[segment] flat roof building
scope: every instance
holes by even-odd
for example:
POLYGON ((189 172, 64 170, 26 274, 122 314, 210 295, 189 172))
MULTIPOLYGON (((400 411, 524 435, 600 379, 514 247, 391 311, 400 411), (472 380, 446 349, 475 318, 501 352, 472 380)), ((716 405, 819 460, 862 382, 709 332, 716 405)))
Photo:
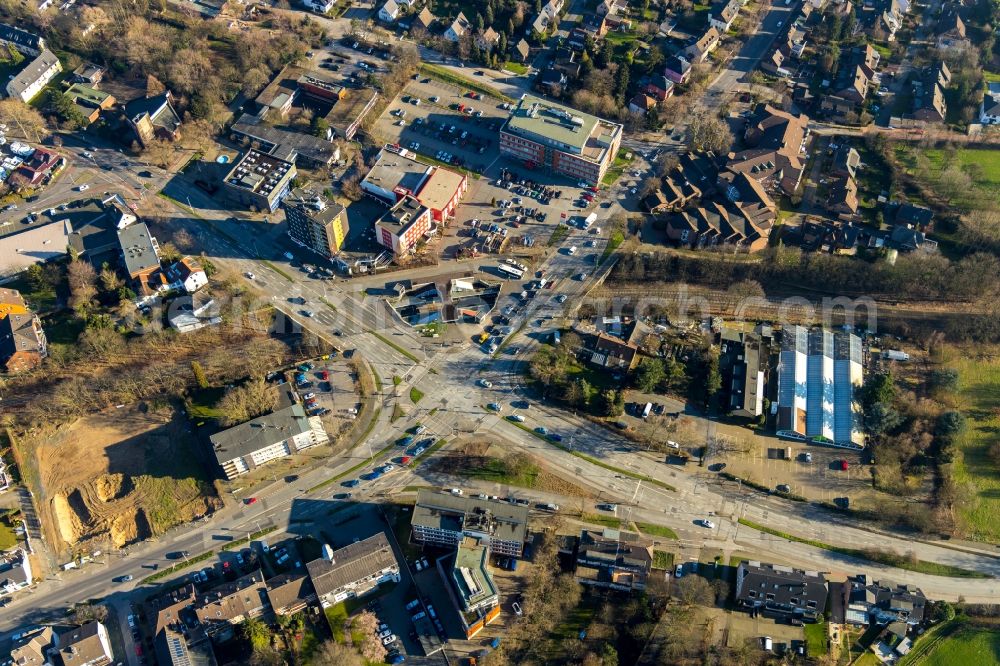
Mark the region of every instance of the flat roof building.
POLYGON ((499 151, 534 166, 547 167, 558 173, 596 185, 600 182, 616 156, 621 143, 624 126, 530 95, 523 95, 500 131, 499 151))
POLYGON ((372 536, 334 551, 326 544, 323 549, 325 557, 306 563, 307 568, 318 598, 324 608, 340 602, 348 598, 362 596, 386 581, 399 582, 400 578, 399 564, 385 534, 380 532, 372 536))
POLYGON ((451 565, 440 568, 446 576, 446 588, 460 618, 467 639, 474 637, 491 621, 499 616, 499 599, 498 590, 489 570, 489 561, 490 551, 488 545, 479 539, 468 537, 460 541, 454 554, 440 562, 439 566, 447 562, 451 565))
POLYGON ((334 136, 344 138, 349 140, 353 138, 364 119, 376 104, 379 94, 376 90, 369 88, 356 88, 348 90, 344 96, 339 99, 325 118, 334 136))
POLYGON ((418 201, 429 209, 434 220, 442 223, 454 215, 461 198, 468 188, 468 177, 441 167, 435 167, 422 186, 417 196, 418 201))
POLYGON ((215 434, 210 438, 217 461, 228 479, 233 479, 272 460, 288 456, 310 447, 325 443, 330 440, 319 417, 307 417, 300 403, 287 407, 215 434))
POLYGON ((801 326, 787 326, 782 331, 778 370, 778 433, 784 431, 790 436, 855 448, 863 446, 864 440, 860 416, 860 407, 853 394, 863 383, 862 353, 860 337, 845 331, 833 332, 818 328, 809 330, 801 326))
POLYGON ((376 242, 389 249, 397 256, 404 256, 410 253, 421 239, 429 235, 433 231, 432 218, 430 209, 423 205, 415 198, 411 196, 405 196, 381 216, 375 223, 376 242))
POLYGON ((298 172, 293 163, 256 150, 252 149, 246 152, 224 179, 224 185, 231 195, 244 205, 263 211, 275 211, 289 191, 291 182, 298 172))
POLYGON ((331 165, 337 157, 337 148, 329 141, 306 133, 289 131, 268 125, 260 117, 245 113, 230 127, 230 139, 248 145, 254 145, 260 150, 279 159, 305 167, 322 167, 331 165))
POLYGON ((468 176, 445 168, 426 164, 418 160, 410 151, 387 146, 380 152, 376 163, 361 182, 362 190, 383 202, 392 205, 410 195, 429 209, 433 220, 442 223, 455 214, 458 205, 468 186, 468 176))
POLYGON ((521 557, 527 534, 529 507, 492 500, 465 497, 427 490, 420 490, 412 515, 412 537, 414 541, 456 547, 466 536, 480 539, 495 554, 521 557))
POLYGON ((337 202, 328 202, 324 196, 307 190, 296 190, 284 203, 288 235, 297 243, 310 249, 324 257, 330 258, 339 253, 349 230, 348 218, 345 207, 337 202))

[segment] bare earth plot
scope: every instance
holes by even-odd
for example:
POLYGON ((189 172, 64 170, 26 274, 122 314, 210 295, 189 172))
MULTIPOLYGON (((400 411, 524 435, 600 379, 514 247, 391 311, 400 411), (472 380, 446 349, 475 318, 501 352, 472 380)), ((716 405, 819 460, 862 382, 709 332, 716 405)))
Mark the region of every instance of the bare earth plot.
POLYGON ((46 535, 56 552, 65 553, 111 547, 118 548, 160 534, 173 525, 199 517, 220 507, 222 503, 193 449, 193 442, 183 415, 169 407, 154 411, 131 406, 88 416, 60 429, 52 436, 33 443, 41 487, 34 490, 46 535))

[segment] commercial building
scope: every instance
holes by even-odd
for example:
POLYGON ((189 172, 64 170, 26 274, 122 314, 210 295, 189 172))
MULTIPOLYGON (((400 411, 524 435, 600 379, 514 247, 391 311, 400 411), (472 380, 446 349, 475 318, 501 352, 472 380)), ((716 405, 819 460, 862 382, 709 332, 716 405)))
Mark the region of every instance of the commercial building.
POLYGON ((489 570, 489 561, 490 551, 488 545, 476 538, 465 538, 459 543, 455 552, 438 562, 439 572, 446 577, 446 589, 462 623, 467 639, 474 637, 488 624, 498 616, 500 611, 498 590, 489 570))
POLYGON ((290 162, 256 150, 252 149, 246 152, 224 179, 224 185, 227 191, 243 205, 263 211, 275 212, 285 196, 289 193, 291 182, 297 174, 295 165, 290 162))
POLYGON ((362 190, 385 203, 393 205, 406 196, 411 196, 430 210, 432 219, 437 222, 444 222, 453 215, 468 187, 468 177, 445 168, 428 165, 418 160, 410 151, 388 146, 381 151, 375 164, 361 183, 362 190))
POLYGON ((308 134, 285 130, 265 124, 262 118, 245 112, 230 128, 230 138, 247 146, 253 145, 259 150, 280 159, 309 168, 319 168, 331 165, 338 157, 338 151, 330 141, 308 134))
POLYGON ((65 255, 72 227, 65 219, 43 225, 30 227, 29 229, 0 237, 0 283, 35 264, 42 263, 65 255))
MULTIPOLYGON (((47 355, 47 340, 39 318, 29 309, 20 293, 12 289, 0 288, 0 366, 8 373, 12 374, 26 371, 37 367, 47 355)), ((30 566, 28 572, 28 583, 30 583, 30 566)), ((27 567, 27 558, 23 558, 27 567)))
POLYGON ((595 185, 599 184, 618 153, 623 133, 623 126, 531 95, 523 95, 500 130, 499 146, 502 153, 523 161, 531 167, 536 166, 548 168, 557 173, 595 185))
POLYGON ((735 595, 737 605, 754 612, 760 611, 806 619, 814 619, 825 610, 828 589, 825 578, 818 572, 804 571, 782 566, 754 561, 742 561, 737 568, 735 595))
POLYGON ((583 530, 580 536, 576 556, 576 578, 584 585, 608 588, 628 592, 645 589, 652 564, 653 542, 636 533, 607 528, 602 531, 583 530))
POLYGON ((217 461, 228 479, 233 479, 272 460, 288 456, 299 451, 324 443, 329 440, 319 417, 307 417, 301 404, 294 404, 290 406, 212 435, 210 439, 217 461))
POLYGON ((377 243, 389 249, 397 256, 404 256, 410 253, 421 239, 430 236, 435 229, 432 223, 432 217, 430 209, 423 205, 415 198, 411 196, 405 196, 381 216, 374 224, 377 243))
POLYGON ((33 99, 62 69, 61 63, 56 55, 48 50, 43 50, 40 54, 29 60, 25 66, 6 83, 6 92, 9 97, 16 98, 26 103, 33 99))
POLYGON ((769 327, 758 326, 754 332, 743 332, 733 329, 723 329, 721 336, 720 368, 723 378, 723 385, 728 396, 728 410, 731 415, 747 418, 755 418, 763 414, 763 402, 766 389, 766 376, 770 351, 771 335, 769 327))
POLYGON ((833 332, 818 328, 810 330, 800 326, 787 326, 782 330, 778 372, 778 390, 777 427, 778 435, 853 448, 861 448, 864 443, 859 406, 855 399, 855 392, 863 383, 862 350, 860 337, 845 331, 833 332))
POLYGON ((428 490, 420 490, 412 515, 412 539, 417 542, 455 547, 466 537, 478 538, 493 554, 520 557, 526 540, 529 509, 527 506, 486 499, 471 498, 428 490))
POLYGON ((364 119, 374 107, 379 96, 379 92, 371 88, 356 88, 348 90, 346 96, 337 101, 325 118, 334 136, 344 138, 349 140, 353 138, 364 119))
POLYGON ((328 545, 324 545, 322 558, 308 562, 306 566, 318 599, 324 608, 340 602, 348 598, 362 596, 385 582, 400 582, 400 571, 398 562, 384 533, 377 534, 334 551, 328 545))
POLYGON ((344 206, 336 202, 329 202, 321 195, 310 191, 296 190, 289 199, 285 200, 284 205, 288 235, 297 243, 310 249, 324 257, 330 258, 339 253, 349 230, 347 214, 344 206))

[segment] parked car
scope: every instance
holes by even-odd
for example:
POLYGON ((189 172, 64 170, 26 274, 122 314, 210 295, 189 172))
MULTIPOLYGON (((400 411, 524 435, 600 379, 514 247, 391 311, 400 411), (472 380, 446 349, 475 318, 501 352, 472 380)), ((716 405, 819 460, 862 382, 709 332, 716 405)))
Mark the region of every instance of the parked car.
POLYGON ((519 617, 523 615, 523 611, 521 607, 518 602, 513 602, 512 604, 512 608, 515 614, 515 615, 519 617))

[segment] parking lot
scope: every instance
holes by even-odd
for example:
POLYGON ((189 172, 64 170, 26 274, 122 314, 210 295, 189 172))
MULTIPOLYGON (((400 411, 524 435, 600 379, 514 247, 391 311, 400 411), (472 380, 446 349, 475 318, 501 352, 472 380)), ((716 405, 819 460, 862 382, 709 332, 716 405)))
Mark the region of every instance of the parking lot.
MULTIPOLYGON (((309 415, 322 417, 325 428, 333 439, 354 420, 361 406, 356 391, 352 368, 346 363, 335 356, 328 359, 302 365, 291 372, 294 389, 300 402, 304 405, 309 415)), ((295 303, 298 297, 290 297, 289 301, 295 303)))
POLYGON ((376 122, 375 133, 389 143, 397 143, 421 155, 463 166, 482 173, 497 157, 498 131, 509 114, 503 104, 496 99, 429 78, 419 78, 410 82, 376 122), (447 152, 452 159, 439 159, 447 152))

